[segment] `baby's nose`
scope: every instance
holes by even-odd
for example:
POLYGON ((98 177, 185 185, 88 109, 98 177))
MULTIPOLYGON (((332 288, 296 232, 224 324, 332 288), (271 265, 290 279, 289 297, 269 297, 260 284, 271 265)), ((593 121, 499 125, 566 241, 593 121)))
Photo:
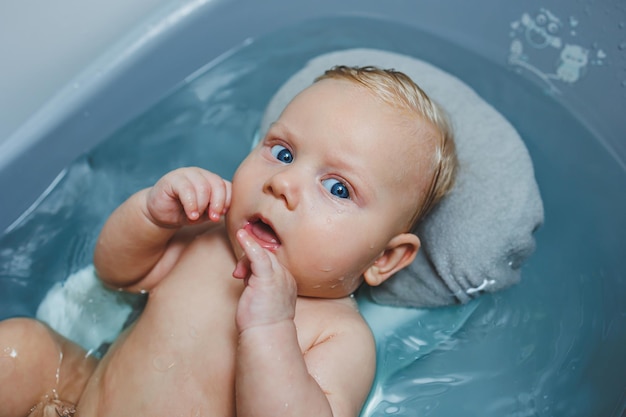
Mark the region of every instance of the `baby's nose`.
POLYGON ((297 177, 291 169, 285 169, 271 176, 265 184, 264 189, 265 192, 283 200, 286 206, 290 211, 296 208, 299 202, 300 187, 297 177))

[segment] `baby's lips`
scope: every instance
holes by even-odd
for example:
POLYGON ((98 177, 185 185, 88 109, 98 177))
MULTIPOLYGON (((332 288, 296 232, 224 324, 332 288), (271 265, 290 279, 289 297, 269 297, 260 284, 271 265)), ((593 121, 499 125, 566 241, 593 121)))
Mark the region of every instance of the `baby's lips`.
POLYGON ((281 243, 271 225, 259 219, 248 223, 244 227, 244 229, 252 239, 253 239, 263 248, 275 252, 280 247, 281 243))

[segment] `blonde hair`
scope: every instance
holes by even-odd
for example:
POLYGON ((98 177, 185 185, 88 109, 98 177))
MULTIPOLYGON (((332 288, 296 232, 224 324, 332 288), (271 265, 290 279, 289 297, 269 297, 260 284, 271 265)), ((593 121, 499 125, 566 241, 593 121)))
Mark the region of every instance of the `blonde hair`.
POLYGON ((426 93, 409 77, 404 73, 391 69, 382 69, 371 66, 359 67, 335 66, 316 78, 315 82, 327 79, 335 79, 346 80, 364 86, 386 103, 395 107, 405 110, 422 118, 434 126, 438 134, 436 149, 434 157, 433 174, 423 202, 419 204, 409 223, 411 229, 452 189, 456 176, 458 165, 452 127, 444 110, 428 97, 426 93))

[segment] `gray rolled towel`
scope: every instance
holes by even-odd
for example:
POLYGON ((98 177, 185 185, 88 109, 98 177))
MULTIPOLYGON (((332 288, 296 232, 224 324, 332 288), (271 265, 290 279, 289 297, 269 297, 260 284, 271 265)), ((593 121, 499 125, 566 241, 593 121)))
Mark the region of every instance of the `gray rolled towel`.
POLYGON ((377 303, 408 307, 432 307, 466 302, 484 292, 493 292, 507 287, 519 281, 522 264, 535 249, 534 231, 543 223, 543 206, 529 154, 519 135, 506 119, 459 79, 427 63, 412 57, 375 49, 350 49, 323 54, 309 61, 306 66, 290 78, 270 100, 259 131, 263 135, 293 97, 327 69, 335 65, 364 66, 370 65, 402 71, 413 79, 425 92, 448 112, 454 128, 456 145, 460 166, 455 187, 428 215, 414 230, 422 242, 422 247, 413 263, 380 286, 371 288, 371 296, 377 303))

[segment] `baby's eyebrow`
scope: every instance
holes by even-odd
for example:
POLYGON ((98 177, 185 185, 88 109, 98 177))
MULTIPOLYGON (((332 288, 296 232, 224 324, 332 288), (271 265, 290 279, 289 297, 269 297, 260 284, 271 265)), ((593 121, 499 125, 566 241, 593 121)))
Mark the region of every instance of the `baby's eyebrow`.
POLYGON ((276 121, 271 124, 267 132, 263 141, 275 139, 279 139, 284 140, 290 144, 295 143, 298 137, 295 133, 284 124, 279 121, 276 121))
POLYGON ((280 123, 278 120, 273 122, 268 126, 268 130, 267 131, 269 132, 276 129, 280 129, 281 124, 280 123))
POLYGON ((288 127, 279 121, 278 120, 271 123, 268 129, 268 133, 269 132, 277 130, 286 134, 290 134, 288 127))

